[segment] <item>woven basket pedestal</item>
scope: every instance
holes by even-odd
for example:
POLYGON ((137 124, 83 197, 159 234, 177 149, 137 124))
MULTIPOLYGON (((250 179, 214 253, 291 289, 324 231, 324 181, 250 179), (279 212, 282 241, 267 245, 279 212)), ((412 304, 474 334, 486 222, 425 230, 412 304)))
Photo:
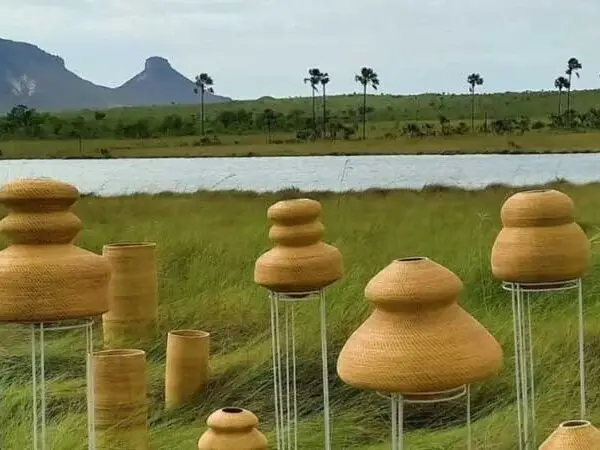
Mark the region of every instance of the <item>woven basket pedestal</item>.
MULTIPOLYGON (((301 329, 302 325, 295 323, 296 309, 301 303, 309 307, 312 300, 318 299, 320 311, 320 327, 324 417, 324 450, 330 450, 331 446, 329 407, 326 326, 326 307, 323 290, 341 278, 344 272, 342 255, 337 248, 321 241, 324 234, 324 227, 319 219, 321 208, 320 202, 309 199, 296 199, 277 202, 269 208, 267 214, 271 224, 268 237, 275 244, 273 248, 261 255, 255 263, 254 281, 270 291, 273 362, 275 377, 276 436, 278 449, 297 448, 295 440, 289 437, 297 434, 296 421, 292 421, 291 417, 297 417, 298 404, 291 398, 297 398, 296 383, 294 379, 294 370, 296 366, 296 328, 301 329), (293 423, 292 430, 286 429, 288 423, 293 423), (284 361, 291 359, 289 365, 284 361), (280 314, 286 318, 280 320, 280 314), (286 383, 287 378, 292 382, 286 383)), ((302 334, 311 333, 304 329, 302 334)))
MULTIPOLYGON (((54 332, 84 330, 85 348, 80 351, 87 357, 93 350, 92 330, 94 319, 108 310, 108 284, 110 276, 110 266, 101 256, 76 246, 74 242, 83 225, 79 218, 72 212, 71 207, 79 198, 79 193, 75 186, 52 179, 18 179, 0 188, 0 202, 8 209, 8 214, 0 223, 0 230, 10 241, 9 246, 0 252, 0 322, 27 324, 23 327, 25 340, 31 339, 32 386, 34 402, 33 408, 33 448, 46 448, 50 443, 47 421, 48 390, 46 383, 45 359, 46 341, 54 332)), ((93 421, 93 407, 88 403, 88 432, 93 421)), ((66 358, 81 350, 72 347, 62 356, 66 358)), ((88 448, 93 448, 93 439, 88 435, 88 448)), ((9 442, 3 442, 3 447, 19 447, 9 442)), ((82 430, 72 430, 79 436, 86 435, 82 430)), ((91 382, 87 371, 86 381, 89 387, 91 382)))
MULTIPOLYGON (((502 228, 494 243, 491 254, 491 266, 494 277, 502 281, 504 289, 511 292, 515 341, 515 381, 518 398, 517 404, 519 411, 518 438, 521 446, 528 442, 535 442, 535 436, 530 436, 530 432, 535 429, 534 398, 535 389, 533 367, 535 367, 531 345, 535 340, 531 334, 534 329, 531 310, 533 294, 548 292, 577 291, 577 305, 579 317, 579 337, 580 367, 582 367, 584 347, 582 277, 589 267, 590 245, 587 236, 575 220, 574 204, 570 197, 560 191, 549 189, 520 191, 507 199, 501 209, 502 228)), ((585 370, 580 370, 581 393, 580 398, 581 417, 585 417, 585 370)))
POLYGON ((392 398, 392 410, 397 422, 392 424, 392 444, 402 448, 402 406, 404 402, 438 402, 464 395, 471 383, 486 380, 496 375, 502 367, 503 352, 499 344, 484 327, 458 305, 458 298, 463 288, 461 280, 446 268, 426 257, 413 257, 395 260, 371 279, 365 289, 365 296, 374 306, 373 312, 348 339, 338 357, 337 372, 342 381, 354 387, 389 394, 392 398))

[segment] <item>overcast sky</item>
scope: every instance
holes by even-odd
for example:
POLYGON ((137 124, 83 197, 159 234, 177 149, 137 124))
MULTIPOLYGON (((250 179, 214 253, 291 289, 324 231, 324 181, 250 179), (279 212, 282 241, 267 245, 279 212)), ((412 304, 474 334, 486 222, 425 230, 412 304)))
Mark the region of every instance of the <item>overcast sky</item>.
POLYGON ((330 0, 0 0, 0 37, 32 43, 65 59, 67 68, 97 84, 117 86, 143 69, 144 61, 148 56, 165 56, 178 71, 190 78, 200 72, 207 72, 215 79, 215 92, 236 98, 254 98, 265 95, 280 97, 307 95, 310 89, 302 83, 308 67, 316 66, 331 75, 330 92, 339 93, 357 90, 353 75, 364 65, 372 67, 380 76, 381 90, 386 93, 467 92, 466 75, 478 71, 485 80, 482 91, 491 91, 552 89, 554 77, 563 74, 569 56, 577 57, 583 65, 580 80, 575 81, 575 88, 600 88, 600 0, 377 0, 360 1, 330 0))

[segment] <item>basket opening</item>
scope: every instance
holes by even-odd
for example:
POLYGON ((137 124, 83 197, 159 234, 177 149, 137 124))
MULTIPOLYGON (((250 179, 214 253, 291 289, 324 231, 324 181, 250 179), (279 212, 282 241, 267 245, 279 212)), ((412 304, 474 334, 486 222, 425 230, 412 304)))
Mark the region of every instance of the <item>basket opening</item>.
POLYGON ((548 192, 551 190, 549 189, 535 189, 531 190, 527 190, 523 192, 525 193, 541 193, 548 192))
POLYGON ((223 412, 231 414, 238 414, 243 412, 244 411, 240 408, 234 407, 227 407, 222 409, 223 412))
POLYGON ((565 422, 560 426, 563 428, 571 428, 589 426, 590 422, 589 421, 581 420, 572 420, 570 421, 565 422))
POLYGON ((416 257, 409 257, 396 259, 396 261, 401 262, 415 262, 429 259, 426 257, 418 256, 416 257))
POLYGON ((209 337, 210 333, 206 332, 207 331, 195 330, 174 330, 169 332, 169 334, 180 337, 196 338, 203 337, 209 337))
POLYGON ((142 350, 136 349, 111 349, 107 350, 102 350, 94 353, 94 357, 105 357, 126 356, 138 356, 146 353, 142 350))
POLYGON ((152 242, 115 242, 117 243, 113 243, 105 244, 105 247, 110 248, 119 248, 130 247, 134 248, 139 247, 152 247, 156 246, 156 244, 152 242))

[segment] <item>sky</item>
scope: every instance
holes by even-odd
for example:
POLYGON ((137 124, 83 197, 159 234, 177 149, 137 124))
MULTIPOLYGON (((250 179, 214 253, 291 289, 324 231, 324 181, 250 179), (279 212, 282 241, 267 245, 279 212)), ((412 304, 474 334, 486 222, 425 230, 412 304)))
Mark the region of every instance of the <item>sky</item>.
POLYGON ((332 94, 359 91, 353 77, 363 66, 373 67, 381 79, 380 93, 409 94, 428 92, 467 92, 466 76, 470 73, 480 73, 484 80, 480 92, 494 92, 553 89, 554 78, 564 73, 568 58, 577 57, 582 64, 581 78, 574 81, 575 89, 600 88, 600 55, 597 50, 600 39, 600 0, 372 0, 366 1, 324 0, 0 0, 0 37, 34 44, 46 51, 63 57, 69 70, 95 83, 113 87, 121 84, 142 70, 147 56, 166 57, 175 69, 190 78, 201 72, 208 72, 214 79, 216 93, 239 99, 249 99, 269 95, 275 97, 307 96, 311 91, 303 82, 309 67, 317 67, 331 75, 328 91, 332 94))

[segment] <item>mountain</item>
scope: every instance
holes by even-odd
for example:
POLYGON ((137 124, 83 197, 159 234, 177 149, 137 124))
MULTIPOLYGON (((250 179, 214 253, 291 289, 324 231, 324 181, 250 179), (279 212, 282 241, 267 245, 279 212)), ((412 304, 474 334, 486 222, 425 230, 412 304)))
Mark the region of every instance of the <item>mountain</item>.
MULTIPOLYGON (((133 106, 153 104, 158 105, 174 103, 190 104, 199 102, 199 95, 194 93, 194 83, 190 80, 172 68, 167 59, 156 56, 146 59, 144 70, 119 87, 114 90, 118 99, 125 104, 133 106)), ((221 103, 232 99, 211 94, 205 92, 205 103, 221 103)))
MULTIPOLYGON (((147 59, 144 70, 117 88, 113 88, 97 85, 76 75, 65 67, 65 62, 61 57, 47 53, 38 47, 28 43, 0 39, 0 113, 5 113, 19 103, 43 111, 52 111, 82 109, 103 109, 122 106, 162 105, 175 103, 192 104, 200 102, 200 96, 193 93, 194 83, 172 68, 167 59, 156 56, 147 59)), ((205 103, 231 102, 230 98, 206 93, 205 103)))

